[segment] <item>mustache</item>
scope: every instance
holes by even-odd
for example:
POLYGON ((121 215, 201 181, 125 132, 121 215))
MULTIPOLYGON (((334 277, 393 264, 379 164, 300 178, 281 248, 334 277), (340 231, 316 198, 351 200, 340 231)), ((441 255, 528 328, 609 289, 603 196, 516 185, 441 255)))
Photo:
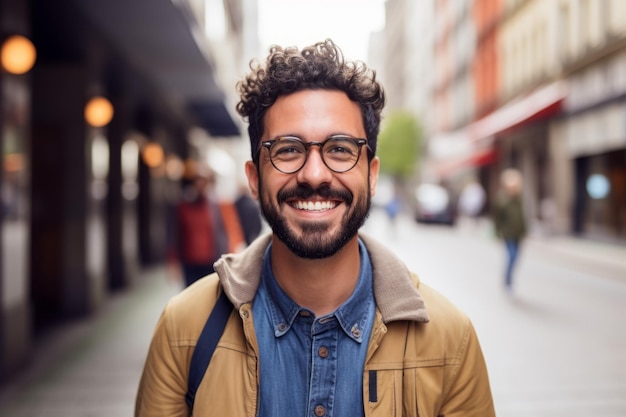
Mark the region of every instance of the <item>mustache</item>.
POLYGON ((291 199, 298 199, 305 200, 317 196, 324 199, 343 200, 349 205, 353 202, 353 195, 349 191, 332 189, 328 186, 323 186, 315 189, 305 184, 298 184, 296 187, 289 189, 279 191, 277 197, 278 203, 281 204, 291 199))

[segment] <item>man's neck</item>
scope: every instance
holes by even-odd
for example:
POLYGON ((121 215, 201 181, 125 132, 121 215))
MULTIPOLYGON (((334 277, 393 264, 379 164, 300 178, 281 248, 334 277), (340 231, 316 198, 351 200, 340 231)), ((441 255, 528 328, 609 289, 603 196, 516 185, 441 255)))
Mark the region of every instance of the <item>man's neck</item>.
POLYGON ((360 260, 358 240, 356 236, 351 240, 337 253, 329 258, 319 259, 307 259, 296 256, 275 235, 273 239, 271 256, 273 273, 279 285, 294 302, 303 307, 311 309, 317 317, 325 315, 334 311, 349 298, 357 284, 360 270, 360 260))

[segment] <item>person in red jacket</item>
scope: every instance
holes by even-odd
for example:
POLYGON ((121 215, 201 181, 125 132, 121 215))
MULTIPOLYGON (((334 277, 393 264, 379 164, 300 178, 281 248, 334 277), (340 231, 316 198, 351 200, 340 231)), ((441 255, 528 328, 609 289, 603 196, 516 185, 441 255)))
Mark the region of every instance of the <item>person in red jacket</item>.
POLYGON ((176 209, 174 231, 168 252, 168 261, 170 272, 175 278, 179 278, 182 272, 185 286, 189 286, 199 278, 214 272, 213 265, 222 254, 229 252, 228 239, 219 205, 212 196, 212 192, 215 182, 215 178, 212 172, 197 172, 190 185, 185 188, 181 200, 176 209))

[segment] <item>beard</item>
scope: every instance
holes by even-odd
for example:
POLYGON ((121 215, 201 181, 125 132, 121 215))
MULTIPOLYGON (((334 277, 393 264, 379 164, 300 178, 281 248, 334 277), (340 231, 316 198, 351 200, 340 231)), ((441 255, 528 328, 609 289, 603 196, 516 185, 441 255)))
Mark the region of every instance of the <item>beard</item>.
MULTIPOLYGON (((314 189, 304 184, 299 184, 294 188, 280 191, 277 196, 277 204, 273 204, 268 196, 263 193, 262 181, 259 181, 260 203, 262 213, 276 236, 297 256, 308 259, 320 259, 332 256, 345 246, 353 237, 357 235, 358 231, 368 217, 371 204, 371 197, 368 191, 355 199, 352 193, 346 190, 332 190, 327 186, 314 189), (325 199, 335 199, 341 201, 347 206, 348 210, 341 220, 341 226, 334 234, 328 233, 329 223, 317 221, 300 223, 301 230, 300 235, 288 225, 285 217, 280 214, 279 207, 289 199, 295 198, 305 200, 314 196, 318 196, 325 199)), ((369 174, 368 177, 368 187, 369 191, 369 174)))

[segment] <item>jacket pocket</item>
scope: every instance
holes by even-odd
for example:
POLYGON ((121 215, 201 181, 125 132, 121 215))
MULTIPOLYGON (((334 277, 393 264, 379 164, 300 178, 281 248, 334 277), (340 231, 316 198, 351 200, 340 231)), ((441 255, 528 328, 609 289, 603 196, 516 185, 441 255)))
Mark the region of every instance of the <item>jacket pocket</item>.
POLYGON ((366 388, 365 397, 368 401, 366 415, 370 417, 387 417, 391 416, 406 417, 436 417, 441 406, 443 370, 442 366, 419 366, 402 369, 395 369, 369 370, 366 374, 366 388))
POLYGON ((402 416, 402 370, 368 370, 365 375, 365 390, 364 397, 366 401, 366 417, 398 417, 402 416))

